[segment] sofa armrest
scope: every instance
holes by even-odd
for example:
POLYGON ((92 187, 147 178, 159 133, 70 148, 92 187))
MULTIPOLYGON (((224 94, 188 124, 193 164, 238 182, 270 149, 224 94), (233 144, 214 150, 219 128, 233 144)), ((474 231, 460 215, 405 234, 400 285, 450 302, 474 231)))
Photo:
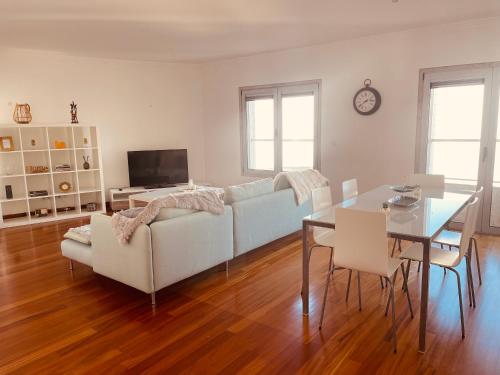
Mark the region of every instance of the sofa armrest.
POLYGON ((92 242, 92 258, 93 270, 95 272, 133 287, 147 293, 154 292, 151 241, 151 235, 150 228, 146 225, 142 225, 136 230, 128 244, 120 244, 113 233, 111 223, 111 217, 101 214, 91 216, 92 242))

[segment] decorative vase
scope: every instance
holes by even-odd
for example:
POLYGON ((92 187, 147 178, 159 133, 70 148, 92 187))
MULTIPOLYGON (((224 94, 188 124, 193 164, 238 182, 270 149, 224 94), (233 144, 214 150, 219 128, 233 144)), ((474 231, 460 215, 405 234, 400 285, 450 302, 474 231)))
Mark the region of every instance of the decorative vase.
POLYGON ((16 104, 13 115, 13 119, 16 123, 21 124, 28 124, 32 121, 32 116, 30 112, 30 108, 29 104, 25 103, 26 104, 16 104))
POLYGON ((84 155, 83 157, 84 162, 83 164, 83 168, 86 170, 90 169, 89 158, 89 156, 85 157, 84 155))

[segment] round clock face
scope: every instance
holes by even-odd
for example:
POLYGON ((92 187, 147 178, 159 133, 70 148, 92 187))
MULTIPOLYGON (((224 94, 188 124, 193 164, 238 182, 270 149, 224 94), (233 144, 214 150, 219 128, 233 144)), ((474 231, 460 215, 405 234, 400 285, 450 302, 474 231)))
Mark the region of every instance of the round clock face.
POLYGON ((354 107, 359 114, 364 115, 368 115, 372 114, 378 110, 380 106, 381 102, 381 97, 378 91, 370 87, 366 87, 359 90, 354 97, 353 103, 354 107))

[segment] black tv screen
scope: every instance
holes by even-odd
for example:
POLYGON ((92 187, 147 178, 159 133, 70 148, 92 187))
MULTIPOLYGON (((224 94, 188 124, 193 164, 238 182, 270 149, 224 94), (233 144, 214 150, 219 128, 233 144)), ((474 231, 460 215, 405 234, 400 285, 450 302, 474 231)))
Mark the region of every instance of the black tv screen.
POLYGON ((187 149, 179 149, 177 150, 134 151, 128 151, 129 182, 131 187, 135 187, 139 186, 150 187, 164 186, 188 182, 188 170, 187 149))

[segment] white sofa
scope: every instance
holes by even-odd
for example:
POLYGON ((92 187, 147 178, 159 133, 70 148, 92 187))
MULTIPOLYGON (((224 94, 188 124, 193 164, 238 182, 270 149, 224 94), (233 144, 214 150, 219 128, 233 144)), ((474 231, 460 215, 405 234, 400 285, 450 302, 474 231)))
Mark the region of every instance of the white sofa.
POLYGON ((234 257, 238 256, 263 245, 302 229, 302 218, 312 213, 312 208, 310 200, 301 205, 297 205, 294 192, 286 182, 279 184, 277 188, 282 190, 273 190, 273 179, 265 179, 251 183, 225 188, 225 204, 231 204, 233 211, 234 233, 234 257))
POLYGON ((274 191, 271 178, 252 183, 229 187, 225 193, 225 212, 221 215, 214 215, 210 213, 171 208, 161 210, 159 217, 151 225, 141 225, 135 232, 128 244, 120 244, 113 234, 110 217, 102 214, 93 215, 91 219, 92 247, 70 240, 62 241, 61 249, 64 256, 92 267, 95 272, 133 287, 151 295, 153 304, 155 303, 155 292, 169 285, 222 263, 226 262, 235 257, 300 229, 302 225, 302 218, 312 212, 310 200, 299 207, 296 203, 293 190, 287 184, 278 187, 282 190, 274 191))
MULTIPOLYGON (((92 216, 91 221, 92 234, 91 261, 82 262, 91 266, 95 272, 133 287, 151 295, 154 304, 154 292, 174 283, 229 260, 233 258, 233 237, 232 208, 225 205, 225 211, 222 215, 171 208, 161 210, 161 217, 149 225, 141 225, 135 232, 128 244, 120 244, 114 236, 111 226, 111 217, 100 214, 92 216)), ((83 258, 74 255, 82 253, 81 247, 91 248, 71 240, 64 240, 61 246, 64 255, 77 261, 83 258)))

